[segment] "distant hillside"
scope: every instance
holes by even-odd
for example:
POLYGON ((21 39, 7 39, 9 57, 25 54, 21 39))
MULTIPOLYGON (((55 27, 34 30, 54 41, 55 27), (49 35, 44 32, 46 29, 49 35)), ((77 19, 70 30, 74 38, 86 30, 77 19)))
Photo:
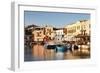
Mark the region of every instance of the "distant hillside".
POLYGON ((34 24, 31 25, 25 26, 26 30, 27 28, 36 27, 41 27, 34 24))

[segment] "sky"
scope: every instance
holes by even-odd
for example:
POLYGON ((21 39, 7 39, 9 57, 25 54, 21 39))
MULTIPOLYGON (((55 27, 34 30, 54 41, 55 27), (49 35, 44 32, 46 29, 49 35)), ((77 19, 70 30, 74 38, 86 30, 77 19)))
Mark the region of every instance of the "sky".
POLYGON ((24 23, 27 27, 27 25, 32 25, 33 24, 41 26, 50 25, 54 27, 62 28, 63 27, 69 24, 74 23, 77 21, 82 20, 89 20, 90 18, 90 14, 84 13, 71 13, 57 12, 44 12, 40 11, 42 12, 38 11, 24 11, 24 23))

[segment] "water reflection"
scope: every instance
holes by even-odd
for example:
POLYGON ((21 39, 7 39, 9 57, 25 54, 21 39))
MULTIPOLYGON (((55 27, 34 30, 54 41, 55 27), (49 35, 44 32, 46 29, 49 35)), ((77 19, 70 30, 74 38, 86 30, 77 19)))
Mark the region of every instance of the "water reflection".
POLYGON ((30 48, 26 48, 25 51, 24 57, 24 61, 39 61, 52 60, 58 60, 71 59, 76 59, 85 58, 89 58, 90 56, 89 52, 88 55, 87 53, 83 53, 83 55, 81 51, 76 51, 72 52, 69 50, 65 51, 64 46, 60 45, 56 45, 56 47, 55 47, 52 45, 46 48, 45 49, 44 45, 38 44, 36 44, 34 45, 33 46, 30 50, 30 48))

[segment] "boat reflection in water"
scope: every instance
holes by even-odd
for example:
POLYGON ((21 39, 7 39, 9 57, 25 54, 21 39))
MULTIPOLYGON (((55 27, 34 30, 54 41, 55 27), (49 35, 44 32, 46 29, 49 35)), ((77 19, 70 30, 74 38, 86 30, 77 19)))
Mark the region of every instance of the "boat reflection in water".
POLYGON ((55 57, 56 55, 55 59, 58 60, 63 60, 64 58, 64 47, 63 46, 59 44, 60 45, 56 45, 56 53, 55 57))

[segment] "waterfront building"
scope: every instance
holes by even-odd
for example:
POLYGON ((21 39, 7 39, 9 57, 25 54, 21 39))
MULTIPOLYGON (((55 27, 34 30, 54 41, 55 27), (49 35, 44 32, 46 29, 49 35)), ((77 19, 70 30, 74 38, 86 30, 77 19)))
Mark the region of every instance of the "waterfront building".
POLYGON ((43 28, 37 27, 39 28, 35 28, 35 31, 34 29, 32 33, 34 40, 35 41, 43 41, 44 35, 44 33, 43 28))
POLYGON ((54 38, 54 34, 53 27, 49 25, 46 25, 44 28, 44 35, 50 37, 50 39, 53 39, 54 38))
POLYGON ((62 42, 63 40, 64 34, 63 33, 63 29, 61 28, 56 30, 55 31, 55 37, 54 38, 56 42, 62 42))
POLYGON ((90 20, 80 20, 82 21, 78 21, 75 23, 70 24, 65 26, 63 30, 64 30, 64 40, 69 41, 75 41, 79 38, 75 38, 75 36, 83 35, 90 36, 90 20))

